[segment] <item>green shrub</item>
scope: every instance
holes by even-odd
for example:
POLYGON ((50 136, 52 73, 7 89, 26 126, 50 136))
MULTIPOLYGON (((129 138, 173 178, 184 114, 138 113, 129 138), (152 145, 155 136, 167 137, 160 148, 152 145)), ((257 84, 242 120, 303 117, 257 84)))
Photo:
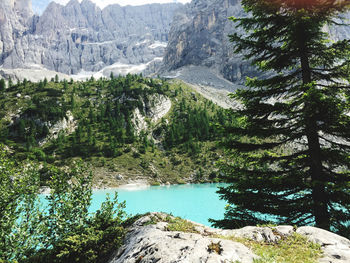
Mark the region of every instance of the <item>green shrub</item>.
POLYGON ((77 163, 69 170, 65 170, 54 167, 43 167, 40 174, 37 168, 31 164, 24 166, 19 166, 9 158, 0 144, 0 209, 1 213, 0 222, 0 262, 47 263, 64 263, 69 262, 94 263, 105 262, 108 258, 122 243, 126 231, 122 225, 126 217, 125 208, 125 203, 118 203, 117 194, 112 199, 108 197, 102 204, 100 209, 91 215, 88 211, 91 202, 92 188, 91 190, 92 175, 87 168, 77 163), (51 190, 50 194, 46 196, 47 207, 44 211, 38 195, 40 184, 40 178, 44 175, 51 190))
POLYGON ((37 160, 41 161, 45 161, 46 159, 46 155, 42 150, 38 148, 34 148, 32 151, 34 154, 37 160))
POLYGON ((196 230, 195 225, 191 222, 187 220, 183 219, 179 217, 173 217, 169 216, 165 219, 168 223, 167 230, 170 231, 177 231, 194 233, 198 233, 198 230, 196 230))

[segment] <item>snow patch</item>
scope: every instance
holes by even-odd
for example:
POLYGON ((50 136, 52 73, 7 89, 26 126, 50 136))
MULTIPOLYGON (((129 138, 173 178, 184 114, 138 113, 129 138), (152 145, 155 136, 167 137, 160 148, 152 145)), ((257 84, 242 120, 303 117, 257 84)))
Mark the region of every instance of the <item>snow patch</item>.
POLYGON ((71 77, 76 80, 86 80, 86 79, 91 77, 92 76, 97 79, 101 77, 109 77, 111 72, 115 75, 137 74, 140 73, 146 69, 152 62, 157 61, 162 61, 163 57, 157 57, 152 60, 146 63, 138 64, 126 64, 118 62, 111 65, 105 67, 99 71, 98 72, 94 72, 82 70, 77 74, 76 75, 72 75, 71 77))
POLYGON ((146 39, 141 42, 137 42, 135 45, 135 46, 139 46, 147 43, 151 41, 148 39, 146 39))
POLYGON ((83 44, 86 45, 94 45, 99 46, 111 44, 115 43, 117 41, 105 41, 103 42, 87 42, 83 44))
POLYGON ((167 46, 167 42, 164 42, 156 41, 151 45, 150 44, 149 48, 153 49, 161 47, 166 48, 167 46))

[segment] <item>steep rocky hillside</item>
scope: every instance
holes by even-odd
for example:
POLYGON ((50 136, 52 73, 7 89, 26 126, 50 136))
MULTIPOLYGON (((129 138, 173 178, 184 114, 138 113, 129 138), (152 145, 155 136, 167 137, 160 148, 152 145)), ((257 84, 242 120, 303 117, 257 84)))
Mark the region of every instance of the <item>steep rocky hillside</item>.
POLYGON ((0 142, 9 148, 16 160, 20 162, 28 159, 40 163, 43 168, 43 183, 45 183, 45 166, 70 166, 73 161, 80 158, 91 165, 95 175, 94 182, 96 187, 115 186, 133 181, 143 181, 155 184, 218 181, 218 173, 214 162, 223 154, 216 144, 222 137, 217 125, 232 121, 224 112, 224 110, 195 92, 188 86, 178 81, 167 82, 163 80, 147 78, 129 74, 125 77, 96 80, 92 78, 87 82, 60 81, 58 77, 49 81, 45 80, 35 83, 25 80, 17 84, 9 84, 9 88, 0 93, 0 142))
POLYGON ((17 40, 21 36, 27 34, 31 27, 32 21, 31 0, 2 0, 0 3, 0 66, 5 58, 9 56, 13 50, 17 40))
MULTIPOLYGON (((169 42, 164 56, 162 72, 176 71, 178 77, 182 78, 182 74, 180 70, 183 67, 192 74, 191 68, 195 70, 194 74, 194 82, 197 77, 196 71, 198 71, 196 67, 188 68, 188 66, 199 66, 208 68, 214 73, 224 77, 226 79, 237 84, 242 84, 247 76, 255 76, 257 73, 250 67, 248 62, 242 62, 242 56, 233 53, 233 44, 229 42, 228 35, 241 29, 235 27, 234 23, 227 18, 232 16, 237 17, 245 16, 240 0, 193 0, 192 2, 184 6, 176 12, 169 34, 169 42)), ((350 38, 350 26, 338 26, 340 27, 325 28, 325 30, 330 30, 333 39, 339 39, 350 38)), ((210 82, 207 77, 199 81, 203 81, 210 82)), ((217 82, 212 82, 211 86, 215 87, 217 82)), ((345 17, 350 19, 350 14, 346 14, 345 17)))
POLYGON ((161 60, 165 49, 169 31, 174 11, 182 4, 155 4, 140 6, 130 6, 122 7, 118 5, 110 5, 102 10, 89 0, 84 0, 80 3, 76 0, 72 0, 65 6, 52 2, 40 17, 32 15, 31 2, 22 0, 7 0, 0 3, 0 28, 1 32, 0 43, 0 64, 4 68, 28 68, 39 67, 67 74, 75 74, 93 71, 108 76, 110 72, 119 73, 127 73, 135 71, 141 71, 149 67, 155 69, 161 60))
POLYGON ((234 55, 232 46, 227 36, 235 30, 233 23, 227 19, 231 16, 244 16, 245 14, 240 4, 240 0, 193 0, 191 3, 185 6, 175 14, 169 35, 169 43, 164 58, 164 69, 169 71, 188 65, 193 65, 209 67, 215 72, 222 75, 227 79, 234 82, 240 82, 248 74, 253 72, 246 62, 242 62, 241 56, 234 55))

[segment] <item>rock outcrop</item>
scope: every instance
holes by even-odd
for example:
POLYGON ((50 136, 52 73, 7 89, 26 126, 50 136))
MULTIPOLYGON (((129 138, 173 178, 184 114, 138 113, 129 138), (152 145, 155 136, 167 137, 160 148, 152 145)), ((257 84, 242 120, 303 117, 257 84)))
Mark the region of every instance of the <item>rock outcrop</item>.
POLYGON ((149 63, 153 68, 162 57, 168 40, 168 34, 174 11, 182 4, 153 4, 141 6, 128 6, 122 7, 116 4, 108 6, 102 10, 89 0, 84 0, 80 3, 76 0, 71 0, 65 7, 52 1, 41 16, 33 16, 30 8, 31 2, 27 0, 7 0, 0 3, 0 64, 4 68, 31 68, 35 65, 40 65, 47 69, 67 74, 77 74, 81 72, 97 72, 109 66, 108 75, 111 71, 116 74, 120 73, 120 66, 130 65, 142 67, 146 68, 149 63))
POLYGON ((322 249, 323 249, 324 255, 318 262, 325 263, 341 263, 350 262, 350 241, 345 238, 325 230, 307 226, 305 227, 301 227, 296 230, 297 233, 307 236, 310 241, 321 245, 322 249))
POLYGON ((60 120, 55 123, 48 122, 44 123, 49 129, 49 133, 46 138, 44 138, 40 141, 38 142, 39 146, 43 145, 48 141, 53 139, 57 139, 60 133, 61 132, 62 132, 68 135, 73 133, 77 127, 77 122, 74 118, 73 113, 72 115, 71 111, 67 111, 64 118, 60 120))
POLYGON ((135 222, 126 237, 125 244, 119 250, 117 254, 109 263, 125 263, 148 262, 168 263, 183 262, 193 263, 208 262, 242 262, 251 263, 256 256, 246 247, 241 243, 209 237, 210 234, 215 234, 212 230, 201 225, 197 225, 196 233, 189 233, 174 231, 167 231, 167 224, 166 220, 167 214, 156 213, 142 218, 135 222), (208 246, 213 243, 218 244, 219 242, 222 250, 220 254, 208 251, 208 246), (161 221, 153 224, 154 218, 161 221))
POLYGON ((319 244, 323 250, 323 254, 318 262, 339 263, 343 263, 350 262, 350 240, 327 231, 313 227, 301 227, 296 229, 292 226, 260 227, 245 227, 241 229, 229 230, 223 230, 210 228, 190 221, 192 228, 188 232, 174 231, 169 231, 169 221, 175 219, 167 214, 159 213, 152 213, 141 218, 134 223, 127 234, 124 245, 118 251, 108 263, 123 263, 150 262, 166 263, 185 262, 197 263, 208 262, 242 262, 246 263, 253 262, 258 256, 253 253, 249 248, 229 237, 234 237, 238 240, 243 238, 259 242, 274 243, 281 239, 291 235, 295 232, 305 236, 312 242, 319 244))
POLYGON ((142 130, 146 131, 149 128, 145 118, 149 119, 151 123, 155 123, 167 114, 171 108, 172 104, 170 99, 166 96, 161 94, 156 93, 150 96, 146 96, 142 101, 142 109, 143 113, 142 115, 138 107, 134 111, 132 122, 133 122, 135 131, 138 135, 142 130))

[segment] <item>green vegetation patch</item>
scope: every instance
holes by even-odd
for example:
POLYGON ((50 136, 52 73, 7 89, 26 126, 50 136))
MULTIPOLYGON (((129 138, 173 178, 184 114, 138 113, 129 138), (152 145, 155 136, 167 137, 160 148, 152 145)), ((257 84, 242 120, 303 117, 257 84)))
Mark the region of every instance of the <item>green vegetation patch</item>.
POLYGON ((65 169, 51 168, 47 170, 51 192, 45 196, 45 209, 38 193, 40 186, 40 174, 37 167, 30 162, 23 167, 11 159, 0 143, 0 209, 1 213, 0 222, 0 263, 37 263, 60 263, 65 262, 96 263, 105 262, 110 258, 111 254, 121 246, 126 232, 126 227, 133 219, 127 219, 124 202, 118 203, 117 194, 112 198, 108 196, 95 213, 89 213, 88 209, 91 205, 92 193, 91 187, 92 175, 86 167, 79 162, 71 169, 65 169))
POLYGON ((167 230, 170 231, 176 231, 194 233, 199 233, 197 229, 196 231, 195 225, 191 222, 187 220, 183 219, 179 217, 173 217, 169 216, 166 218, 166 222, 168 222, 167 230))
POLYGON ((316 263, 322 254, 321 246, 315 243, 309 241, 306 237, 296 233, 293 233, 292 235, 283 238, 276 243, 259 242, 247 239, 234 237, 219 237, 221 238, 228 239, 233 241, 242 243, 246 246, 250 248, 254 253, 260 257, 259 259, 255 259, 253 263, 316 263))

